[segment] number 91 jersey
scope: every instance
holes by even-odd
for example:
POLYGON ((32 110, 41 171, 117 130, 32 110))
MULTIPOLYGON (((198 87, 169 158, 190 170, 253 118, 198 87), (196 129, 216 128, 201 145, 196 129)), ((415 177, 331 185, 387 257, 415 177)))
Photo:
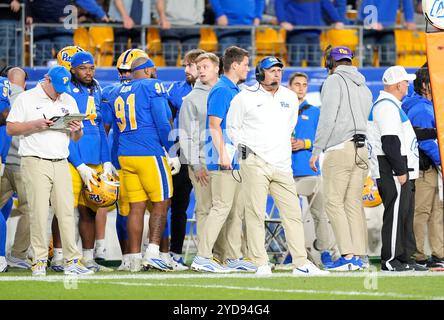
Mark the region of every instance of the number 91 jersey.
POLYGON ((76 100, 80 114, 81 113, 87 114, 88 116, 83 122, 83 137, 77 142, 71 141, 69 146, 70 154, 68 160, 76 167, 82 163, 95 165, 110 161, 110 157, 107 139, 103 124, 102 116, 100 111, 101 97, 101 90, 97 83, 93 89, 82 85, 75 85, 71 83, 71 91, 70 95, 76 100))
POLYGON ((164 156, 163 146, 167 151, 171 147, 174 141, 169 141, 168 136, 171 130, 171 125, 169 119, 170 110, 168 104, 166 91, 162 83, 156 79, 137 79, 130 82, 122 84, 113 91, 113 114, 119 130, 120 131, 118 153, 119 156, 164 156))

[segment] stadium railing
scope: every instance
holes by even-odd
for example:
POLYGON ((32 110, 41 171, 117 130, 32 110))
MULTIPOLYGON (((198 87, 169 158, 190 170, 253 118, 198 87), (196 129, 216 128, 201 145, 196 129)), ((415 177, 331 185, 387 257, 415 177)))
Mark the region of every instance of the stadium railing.
MULTIPOLYGON (((0 64, 11 65, 25 65, 25 19, 25 5, 21 3, 20 19, 16 25, 12 24, 7 20, 0 21, 0 64)), ((0 10, 4 8, 8 8, 11 6, 8 4, 0 4, 0 10)))

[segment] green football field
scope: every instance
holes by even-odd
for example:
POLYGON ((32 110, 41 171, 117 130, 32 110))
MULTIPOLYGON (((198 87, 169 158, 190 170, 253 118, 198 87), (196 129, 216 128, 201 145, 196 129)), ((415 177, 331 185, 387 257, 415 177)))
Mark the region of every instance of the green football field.
POLYGON ((10 269, 10 271, 0 275, 0 300, 19 299, 47 299, 51 300, 76 299, 136 299, 169 300, 269 300, 324 299, 328 300, 349 299, 390 299, 417 299, 421 300, 444 299, 444 272, 423 272, 385 273, 381 271, 336 273, 321 277, 295 277, 289 272, 277 271, 270 277, 258 277, 253 274, 233 274, 219 275, 196 273, 191 271, 176 273, 165 273, 150 271, 133 274, 120 272, 100 273, 90 276, 76 277, 50 272, 44 278, 32 278, 29 271, 10 269))

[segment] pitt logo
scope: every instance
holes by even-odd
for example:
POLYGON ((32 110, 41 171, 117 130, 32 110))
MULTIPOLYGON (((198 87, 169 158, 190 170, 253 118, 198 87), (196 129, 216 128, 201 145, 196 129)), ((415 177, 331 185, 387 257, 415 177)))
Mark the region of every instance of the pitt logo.
POLYGON ((444 1, 442 0, 435 0, 429 13, 430 17, 437 18, 444 18, 444 1))
POLYGON ((285 102, 281 101, 281 103, 280 101, 281 107, 285 108, 289 108, 289 104, 285 102))
POLYGON ((69 78, 67 77, 63 77, 63 83, 66 84, 69 80, 69 78))
POLYGON ((348 54, 349 52, 347 50, 340 48, 339 51, 341 54, 348 54))
POLYGON ((64 52, 62 54, 62 60, 64 61, 71 62, 71 57, 68 53, 64 52))

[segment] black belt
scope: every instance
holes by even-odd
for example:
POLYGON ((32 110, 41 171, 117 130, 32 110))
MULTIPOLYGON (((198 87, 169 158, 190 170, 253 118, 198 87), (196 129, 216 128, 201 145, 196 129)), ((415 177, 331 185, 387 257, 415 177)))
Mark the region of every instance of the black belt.
POLYGON ((62 161, 67 159, 64 158, 56 159, 52 159, 44 158, 36 156, 28 156, 31 157, 36 158, 42 160, 50 161, 53 162, 57 162, 62 161))
POLYGON ((250 154, 256 155, 257 154, 248 147, 248 146, 241 144, 239 146, 239 150, 241 157, 242 160, 245 160, 248 156, 250 154))

